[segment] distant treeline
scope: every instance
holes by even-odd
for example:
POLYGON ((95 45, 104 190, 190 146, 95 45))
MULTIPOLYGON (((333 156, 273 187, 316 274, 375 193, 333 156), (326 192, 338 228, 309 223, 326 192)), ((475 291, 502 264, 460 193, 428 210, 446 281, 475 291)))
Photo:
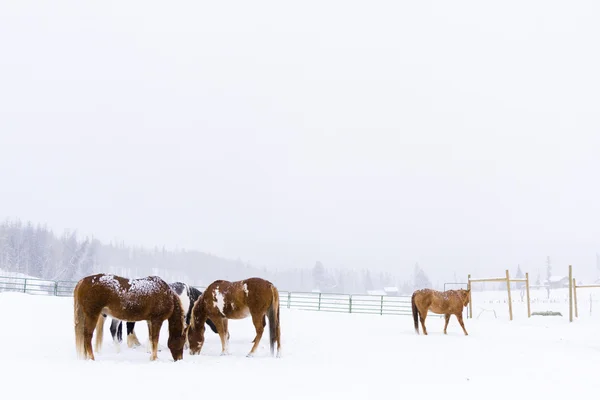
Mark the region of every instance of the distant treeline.
POLYGON ((59 235, 44 226, 18 220, 6 220, 0 226, 0 269, 46 279, 75 281, 87 275, 100 272, 113 273, 132 278, 156 274, 169 282, 180 281, 199 286, 205 286, 217 279, 236 280, 257 276, 271 280, 280 290, 299 291, 311 291, 317 289, 323 292, 340 293, 364 293, 368 290, 397 287, 402 294, 410 294, 416 288, 431 287, 431 283, 421 268, 416 265, 410 280, 402 280, 388 272, 374 272, 366 268, 361 270, 343 269, 327 269, 318 260, 313 267, 280 270, 255 267, 240 260, 229 260, 198 251, 172 250, 155 247, 151 249, 127 246, 123 243, 103 243, 93 237, 78 237, 76 231, 66 231, 59 235))

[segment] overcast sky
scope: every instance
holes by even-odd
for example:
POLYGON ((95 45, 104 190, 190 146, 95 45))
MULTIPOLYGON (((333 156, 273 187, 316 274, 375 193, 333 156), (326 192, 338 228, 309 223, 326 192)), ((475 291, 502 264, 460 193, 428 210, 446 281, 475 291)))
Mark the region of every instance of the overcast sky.
POLYGON ((595 255, 600 249, 600 7, 597 1, 336 1, 326 0, 294 2, 276 1, 35 1, 0 1, 0 216, 46 223, 60 233, 65 227, 94 235, 105 242, 118 237, 127 243, 195 249, 270 267, 312 267, 317 259, 327 267, 372 267, 409 275, 416 261, 436 280, 450 281, 454 274, 499 275, 518 264, 534 275, 544 270, 546 256, 551 256, 557 274, 565 273, 570 262, 582 276, 595 276, 595 255))

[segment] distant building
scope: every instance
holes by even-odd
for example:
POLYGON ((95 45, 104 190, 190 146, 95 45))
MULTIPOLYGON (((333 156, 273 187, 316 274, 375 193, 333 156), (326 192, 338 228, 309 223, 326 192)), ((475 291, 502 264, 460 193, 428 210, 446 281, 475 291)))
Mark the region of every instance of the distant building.
POLYGON ((384 296, 388 294, 383 290, 378 289, 374 290, 367 290, 367 294, 369 295, 384 296))
POLYGON ((384 287, 384 292, 389 296, 399 296, 399 291, 398 287, 384 287))
POLYGON ((544 286, 550 286, 550 288, 564 288, 569 286, 569 280, 568 276, 551 276, 549 280, 546 280, 543 282, 544 286))

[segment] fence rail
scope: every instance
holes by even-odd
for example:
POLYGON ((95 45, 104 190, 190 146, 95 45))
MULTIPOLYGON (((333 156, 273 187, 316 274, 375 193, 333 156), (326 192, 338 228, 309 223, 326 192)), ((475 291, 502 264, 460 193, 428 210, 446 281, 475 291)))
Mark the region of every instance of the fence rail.
MULTIPOLYGON (((365 295, 361 294, 338 294, 307 292, 297 292, 279 291, 280 299, 280 306, 290 309, 367 314, 392 315, 412 315, 411 300, 410 296, 365 295)), ((61 296, 72 296, 74 288, 77 282, 71 281, 60 281, 0 276, 0 292, 4 291, 23 292, 21 293, 61 296)), ((430 312, 428 315, 441 316, 430 312)), ((196 287, 200 290, 204 290, 204 287, 196 287)))

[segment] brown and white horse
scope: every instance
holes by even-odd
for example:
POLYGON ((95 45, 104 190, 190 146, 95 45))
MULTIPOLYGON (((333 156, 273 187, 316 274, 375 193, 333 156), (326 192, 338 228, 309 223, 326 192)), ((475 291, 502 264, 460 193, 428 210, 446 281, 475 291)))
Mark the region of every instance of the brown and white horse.
POLYGON ((228 342, 229 338, 228 325, 228 319, 243 319, 251 316, 256 332, 252 347, 247 357, 253 356, 262 337, 266 322, 266 316, 269 320, 270 351, 273 356, 275 343, 277 343, 277 356, 280 357, 280 331, 279 308, 279 296, 277 288, 270 282, 261 278, 255 277, 233 282, 222 280, 215 281, 209 285, 195 303, 192 311, 191 322, 188 328, 187 335, 191 355, 200 354, 204 342, 205 322, 209 317, 216 327, 220 337, 222 346, 222 355, 228 354, 228 342))
POLYGON ((460 290, 449 290, 442 292, 431 289, 422 289, 414 291, 411 298, 412 310, 415 330, 417 334, 419 333, 418 326, 418 318, 420 319, 424 335, 428 335, 425 325, 425 320, 429 310, 435 313, 444 315, 445 319, 444 334, 447 334, 447 328, 451 315, 454 314, 458 320, 463 330, 465 335, 468 335, 462 318, 463 308, 468 305, 470 298, 470 290, 458 289, 460 290))
POLYGON ((175 361, 182 359, 185 340, 184 319, 184 312, 180 299, 167 283, 157 276, 153 276, 137 279, 129 279, 109 274, 100 273, 83 278, 79 281, 74 289, 74 313, 76 348, 78 358, 95 360, 92 348, 92 336, 96 329, 96 352, 100 351, 102 345, 105 314, 120 320, 131 321, 139 321, 146 320, 149 328, 149 340, 151 344, 151 360, 157 360, 157 355, 159 334, 164 320, 168 320, 169 333, 168 346, 175 361))

